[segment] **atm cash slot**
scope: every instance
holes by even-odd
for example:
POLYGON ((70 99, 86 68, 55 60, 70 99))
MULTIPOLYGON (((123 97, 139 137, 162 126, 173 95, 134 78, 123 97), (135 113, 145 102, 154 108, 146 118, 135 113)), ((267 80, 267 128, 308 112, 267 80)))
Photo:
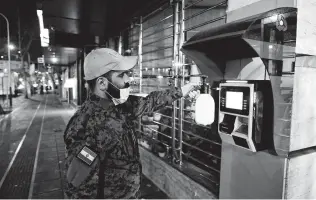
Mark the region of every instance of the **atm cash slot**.
POLYGON ((232 133, 234 129, 234 125, 236 118, 236 116, 226 114, 224 117, 223 121, 220 123, 219 127, 220 131, 227 134, 231 134, 232 133))
POLYGON ((244 135, 248 135, 248 125, 247 124, 243 124, 239 126, 234 132, 239 133, 244 135))

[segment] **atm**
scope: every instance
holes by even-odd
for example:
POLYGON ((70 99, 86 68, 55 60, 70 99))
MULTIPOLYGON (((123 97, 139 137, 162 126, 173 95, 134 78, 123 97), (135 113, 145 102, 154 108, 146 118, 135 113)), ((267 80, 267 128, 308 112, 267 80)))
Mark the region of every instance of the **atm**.
MULTIPOLYGON (((222 141, 221 150, 221 163, 220 176, 219 199, 279 199, 284 198, 284 189, 286 174, 282 173, 289 167, 286 159, 289 155, 290 150, 295 141, 290 140, 293 133, 291 128, 293 87, 294 74, 291 66, 296 62, 297 54, 296 40, 297 32, 297 8, 291 7, 281 7, 276 9, 213 27, 206 28, 188 39, 182 47, 182 52, 198 66, 202 74, 208 76, 209 83, 212 87, 212 95, 215 100, 215 118, 210 134, 217 132, 222 141)), ((263 5, 265 1, 259 1, 263 5)))
POLYGON ((270 149, 273 149, 273 98, 271 82, 267 80, 261 80, 233 81, 226 80, 221 82, 219 85, 219 110, 218 131, 223 142, 226 142, 248 150, 254 152, 270 149))

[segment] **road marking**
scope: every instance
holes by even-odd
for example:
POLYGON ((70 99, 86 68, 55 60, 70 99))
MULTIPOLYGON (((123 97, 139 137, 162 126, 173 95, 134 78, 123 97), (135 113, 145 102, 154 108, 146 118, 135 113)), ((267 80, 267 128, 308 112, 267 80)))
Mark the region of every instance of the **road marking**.
POLYGON ((32 199, 34 185, 37 168, 38 160, 39 151, 42 135, 43 128, 46 111, 47 103, 47 96, 46 94, 46 99, 45 103, 44 112, 43 114, 41 126, 40 133, 38 141, 36 153, 34 165, 33 169, 31 182, 29 192, 28 199, 32 199))
POLYGON ((22 146, 22 144, 23 144, 27 134, 32 124, 39 109, 42 103, 40 103, 37 108, 27 129, 18 146, 12 159, 9 164, 8 168, 6 169, 5 173, 2 178, 0 182, 0 190, 2 186, 12 166, 19 151, 22 146))

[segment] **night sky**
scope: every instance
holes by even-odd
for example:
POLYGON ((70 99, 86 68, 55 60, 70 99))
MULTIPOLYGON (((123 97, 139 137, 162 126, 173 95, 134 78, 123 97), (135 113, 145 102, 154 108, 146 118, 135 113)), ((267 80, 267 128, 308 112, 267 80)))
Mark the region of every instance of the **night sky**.
MULTIPOLYGON (((39 37, 39 28, 38 21, 36 13, 36 0, 1 0, 2 4, 0 8, 0 12, 4 14, 8 19, 10 23, 10 29, 11 43, 18 47, 19 45, 18 35, 19 31, 18 26, 18 20, 20 17, 20 22, 21 44, 22 48, 25 48, 33 35, 33 41, 29 51, 33 54, 36 59, 37 54, 41 53, 39 37)), ((0 53, 4 54, 2 53, 6 50, 4 49, 6 42, 7 32, 5 20, 1 17, 0 24, 0 36, 1 40, 0 53)))

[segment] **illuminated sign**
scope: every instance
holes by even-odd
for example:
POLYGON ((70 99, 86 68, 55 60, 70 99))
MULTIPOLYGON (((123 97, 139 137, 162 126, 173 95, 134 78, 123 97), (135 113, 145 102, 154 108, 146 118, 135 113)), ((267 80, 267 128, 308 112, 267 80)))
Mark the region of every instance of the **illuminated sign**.
POLYGON ((41 10, 37 10, 37 14, 39 21, 40 30, 41 46, 44 47, 48 47, 49 45, 49 30, 44 28, 43 13, 43 11, 41 10))

